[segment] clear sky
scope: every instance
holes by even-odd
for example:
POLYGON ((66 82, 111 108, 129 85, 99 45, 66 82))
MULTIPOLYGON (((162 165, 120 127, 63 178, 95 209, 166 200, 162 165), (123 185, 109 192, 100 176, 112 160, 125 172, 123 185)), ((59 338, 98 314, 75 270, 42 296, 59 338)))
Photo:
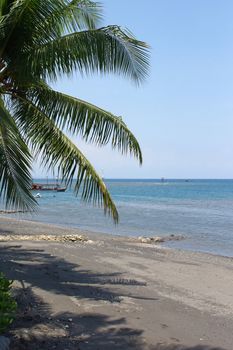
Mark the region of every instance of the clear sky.
MULTIPOLYGON (((115 76, 100 77, 94 76, 83 79, 78 74, 72 79, 64 79, 56 84, 56 89, 89 101, 117 115, 121 115, 140 142, 144 158, 143 166, 139 167, 136 160, 121 156, 109 148, 97 149, 76 139, 76 142, 98 170, 106 178, 233 178, 233 19, 233 0, 102 0, 104 11, 104 24, 117 24, 130 29, 138 38, 147 42, 151 47, 151 65, 150 76, 144 84, 137 87, 127 79, 115 76)), ((34 176, 46 175, 36 165, 34 176)))

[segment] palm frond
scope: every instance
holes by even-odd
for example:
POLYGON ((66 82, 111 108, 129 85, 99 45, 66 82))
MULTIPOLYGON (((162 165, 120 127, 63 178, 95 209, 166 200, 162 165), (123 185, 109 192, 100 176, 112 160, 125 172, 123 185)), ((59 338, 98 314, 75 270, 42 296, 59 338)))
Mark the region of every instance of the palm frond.
POLYGON ((95 28, 101 17, 100 7, 99 4, 88 0, 45 0, 22 0, 7 2, 0 4, 0 12, 7 8, 6 14, 0 18, 0 38, 4 39, 4 51, 6 46, 8 46, 8 52, 14 45, 14 51, 20 51, 16 53, 27 52, 29 48, 36 44, 40 44, 45 43, 53 39, 57 39, 63 35, 68 33, 82 29, 95 28))
POLYGON ((0 162, 0 192, 9 205, 29 207, 35 202, 30 193, 30 171, 31 159, 28 147, 32 147, 33 152, 42 155, 43 163, 48 168, 58 168, 62 178, 69 184, 76 175, 75 193, 81 192, 83 199, 104 206, 105 210, 117 221, 118 215, 114 204, 102 180, 80 150, 65 135, 66 131, 79 135, 86 141, 101 145, 109 144, 123 153, 129 153, 142 162, 141 151, 137 141, 121 118, 78 98, 74 98, 50 89, 47 83, 60 78, 65 74, 69 76, 75 71, 85 74, 96 72, 99 74, 114 73, 128 77, 137 83, 141 83, 147 75, 149 66, 148 59, 148 47, 146 43, 139 41, 128 31, 116 26, 110 26, 97 29, 96 26, 100 17, 100 7, 98 3, 88 0, 0 0, 0 162))
POLYGON ((30 143, 34 153, 42 159, 42 165, 48 169, 58 168, 59 176, 66 185, 71 185, 73 179, 76 179, 74 191, 77 195, 81 190, 81 198, 88 202, 92 201, 94 205, 103 206, 105 211, 111 215, 116 223, 118 220, 118 213, 104 182, 96 172, 94 168, 75 144, 71 142, 69 138, 57 127, 53 121, 28 100, 21 98, 21 102, 15 108, 15 117, 20 128, 24 131, 27 141, 30 143))
MULTIPOLYGON (((1 56, 5 51, 5 56, 12 58, 15 52, 15 57, 27 51, 29 47, 32 47, 39 35, 34 38, 33 32, 39 32, 41 37, 45 36, 47 39, 51 39, 55 37, 59 37, 61 35, 61 31, 51 30, 54 35, 49 36, 48 30, 45 27, 46 19, 54 13, 60 11, 64 6, 64 0, 22 0, 18 0, 16 1, 8 1, 7 6, 4 6, 7 10, 0 20, 0 27, 1 39, 4 40, 3 46, 1 42, 1 56)), ((45 43, 45 39, 36 43, 45 43)))
MULTIPOLYGON (((63 0, 59 8, 51 13, 42 24, 43 28, 44 28, 43 33, 46 32, 48 39, 48 34, 57 32, 61 35, 72 32, 76 32, 83 29, 95 29, 102 17, 101 12, 101 7, 99 3, 87 0, 63 0)), ((35 28, 32 35, 37 35, 38 37, 42 37, 41 32, 41 28, 35 28)))
POLYGON ((26 57, 27 61, 26 67, 32 71, 36 77, 55 79, 63 74, 71 74, 76 70, 80 70, 81 74, 93 72, 108 73, 110 72, 117 73, 127 76, 138 83, 142 82, 147 75, 149 63, 148 62, 148 47, 146 43, 139 41, 134 38, 126 31, 117 26, 110 26, 99 29, 84 31, 67 35, 37 47, 33 47, 26 57))
POLYGON ((111 142, 112 147, 118 149, 123 154, 129 153, 137 158, 141 165, 142 161, 142 154, 138 143, 135 137, 123 121, 121 117, 117 117, 110 113, 87 102, 50 89, 44 85, 30 90, 27 96, 34 104, 41 111, 54 121, 59 128, 67 128, 71 133, 81 135, 84 140, 92 142, 100 146, 111 142))
POLYGON ((3 100, 0 99, 0 196, 8 207, 15 207, 16 209, 29 210, 35 208, 36 201, 31 194, 30 190, 31 188, 31 178, 30 174, 31 166, 31 157, 27 146, 21 137, 13 118, 5 107, 3 100))
POLYGON ((0 15, 1 17, 5 15, 7 9, 8 1, 9 0, 1 0, 0 3, 0 15))

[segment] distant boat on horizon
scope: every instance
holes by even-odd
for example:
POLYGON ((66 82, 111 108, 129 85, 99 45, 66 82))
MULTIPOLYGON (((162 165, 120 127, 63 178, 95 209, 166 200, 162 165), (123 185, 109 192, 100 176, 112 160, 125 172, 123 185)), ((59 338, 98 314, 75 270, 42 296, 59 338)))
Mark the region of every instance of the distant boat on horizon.
POLYGON ((39 183, 33 183, 31 189, 32 190, 48 191, 65 192, 67 188, 66 186, 61 186, 60 184, 56 183, 49 183, 45 184, 39 183))

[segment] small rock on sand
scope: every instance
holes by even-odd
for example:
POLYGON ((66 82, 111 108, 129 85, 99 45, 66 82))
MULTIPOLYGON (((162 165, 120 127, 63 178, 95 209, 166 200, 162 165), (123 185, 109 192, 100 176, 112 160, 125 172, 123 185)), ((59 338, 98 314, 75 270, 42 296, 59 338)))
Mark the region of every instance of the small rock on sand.
POLYGON ((159 236, 153 237, 144 237, 142 236, 138 237, 138 241, 141 243, 150 243, 148 244, 155 243, 162 243, 168 241, 176 240, 180 240, 184 239, 184 236, 180 235, 176 235, 172 234, 168 236, 162 236, 164 237, 159 236))
POLYGON ((152 239, 149 237, 138 237, 138 240, 142 243, 152 243, 152 239))

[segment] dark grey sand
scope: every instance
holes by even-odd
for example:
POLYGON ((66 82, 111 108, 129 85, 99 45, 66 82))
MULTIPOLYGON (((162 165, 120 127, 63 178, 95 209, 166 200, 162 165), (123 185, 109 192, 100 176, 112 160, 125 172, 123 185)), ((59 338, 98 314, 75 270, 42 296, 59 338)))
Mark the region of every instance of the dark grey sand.
MULTIPOLYGON (((233 350, 233 259, 206 254, 188 252, 139 243, 127 238, 84 232, 91 241, 87 242, 64 243, 23 241, 7 242, 0 242, 0 270, 4 271, 9 278, 15 278, 14 291, 19 304, 19 314, 9 334, 12 340, 11 350, 25 349, 92 350, 118 349, 157 350, 233 350)), ((0 218, 0 234, 59 234, 84 233, 77 230, 56 227, 49 225, 15 220, 8 218, 0 218)))

